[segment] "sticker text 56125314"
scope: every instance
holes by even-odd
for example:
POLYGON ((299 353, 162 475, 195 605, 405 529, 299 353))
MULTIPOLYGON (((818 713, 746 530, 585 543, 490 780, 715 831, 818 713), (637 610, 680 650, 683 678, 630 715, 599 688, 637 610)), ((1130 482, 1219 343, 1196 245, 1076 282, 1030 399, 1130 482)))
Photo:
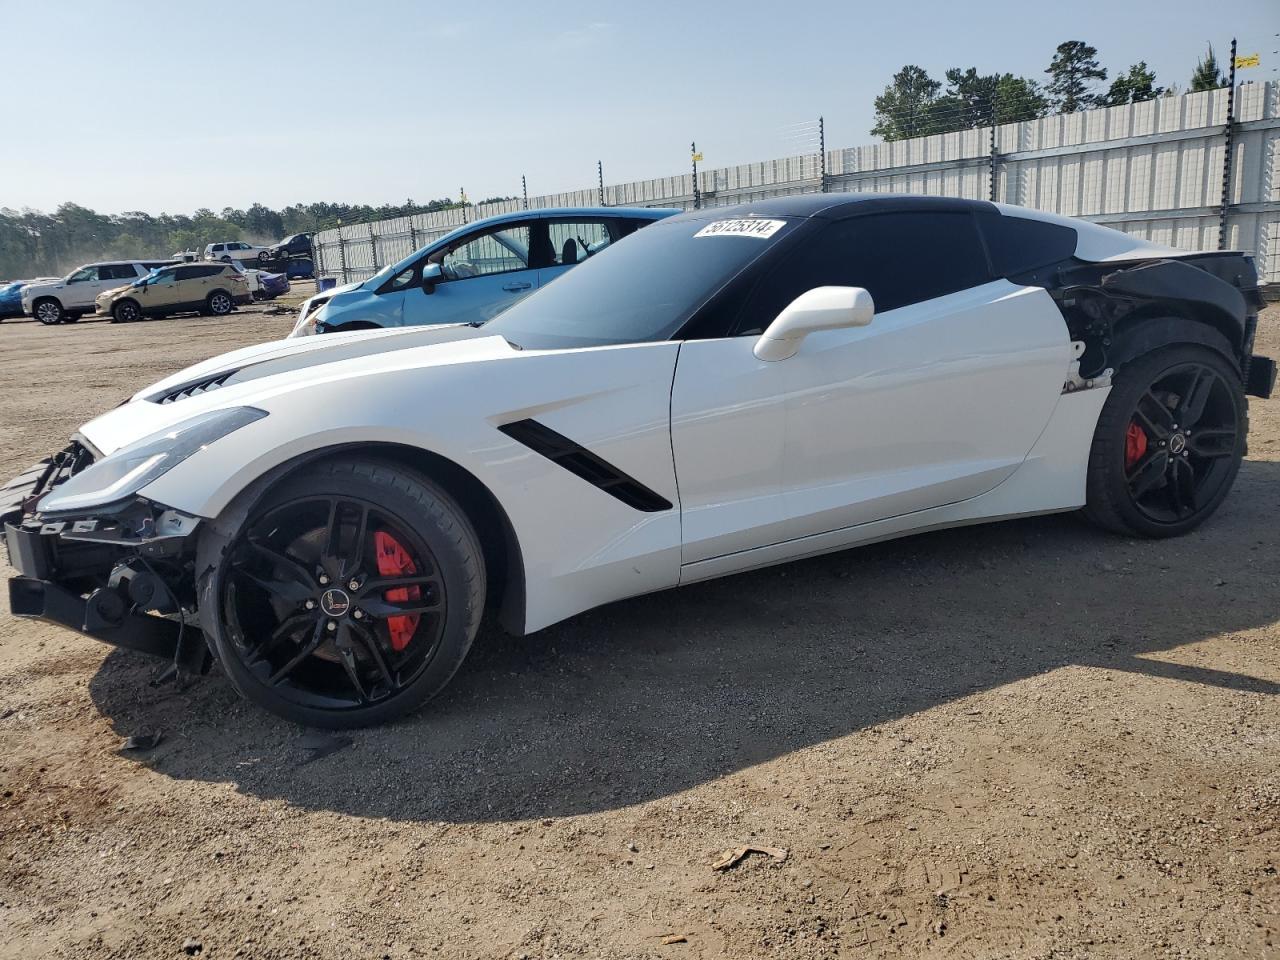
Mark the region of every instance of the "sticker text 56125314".
POLYGON ((729 236, 742 236, 766 239, 772 236, 785 225, 786 221, 770 219, 744 218, 740 219, 727 219, 710 223, 696 233, 694 237, 729 236))

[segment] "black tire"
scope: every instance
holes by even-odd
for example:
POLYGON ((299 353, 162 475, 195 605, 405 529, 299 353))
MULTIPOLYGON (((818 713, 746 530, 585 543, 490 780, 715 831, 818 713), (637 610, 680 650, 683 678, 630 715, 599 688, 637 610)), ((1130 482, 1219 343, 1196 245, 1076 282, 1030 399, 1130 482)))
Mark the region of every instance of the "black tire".
POLYGON ((471 523, 453 499, 430 480, 398 465, 374 460, 322 462, 287 478, 262 497, 228 548, 214 584, 215 610, 202 612, 215 652, 232 684, 246 699, 287 720, 309 726, 349 728, 378 724, 415 710, 442 690, 457 671, 474 641, 484 607, 486 575, 482 549, 471 523), (354 583, 381 584, 385 531, 402 541, 426 584, 416 596, 381 586, 347 590, 354 583), (398 648, 392 622, 401 616, 379 608, 378 598, 401 603, 432 603, 433 610, 413 619, 411 638, 398 648), (325 517, 318 533, 309 526, 319 517, 325 517), (347 606, 335 605, 333 594, 341 594, 347 606))
POLYGON ((205 307, 210 315, 219 316, 227 316, 234 307, 234 302, 230 294, 220 290, 215 290, 208 295, 205 307))
POLYGON ((1178 536, 1197 527, 1216 511, 1230 491, 1244 454, 1248 427, 1247 407, 1239 371, 1218 352, 1205 346, 1184 343, 1167 346, 1135 358, 1116 373, 1111 391, 1099 418, 1090 452, 1084 515, 1093 523, 1122 535, 1155 538, 1178 536))
POLYGON ((120 323, 135 322, 141 319, 142 314, 140 307, 137 302, 130 299, 125 299, 113 304, 111 315, 111 323, 120 323))
POLYGON ((77 313, 67 313, 64 318, 64 323, 77 323, 82 318, 83 314, 77 313))
POLYGON ((223 255, 220 259, 221 262, 226 263, 231 263, 233 258, 228 255, 223 255))
POLYGON ((271 254, 267 251, 261 251, 257 257, 259 264, 264 265, 268 264, 272 258, 271 254))
POLYGON ((66 313, 59 301, 51 297, 37 299, 33 304, 32 313, 35 319, 42 324, 51 326, 63 322, 66 318, 66 313))

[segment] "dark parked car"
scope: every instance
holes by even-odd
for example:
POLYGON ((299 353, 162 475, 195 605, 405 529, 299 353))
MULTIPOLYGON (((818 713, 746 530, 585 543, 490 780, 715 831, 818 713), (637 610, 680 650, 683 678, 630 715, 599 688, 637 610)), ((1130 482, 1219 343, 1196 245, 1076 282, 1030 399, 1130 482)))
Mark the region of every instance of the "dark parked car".
POLYGON ((310 258, 312 254, 311 233, 303 233, 290 236, 268 248, 268 252, 270 260, 277 260, 286 258, 303 257, 310 258))
POLYGON ((312 259, 302 258, 289 260, 285 266, 285 273, 289 279, 311 279, 314 275, 314 265, 312 259))

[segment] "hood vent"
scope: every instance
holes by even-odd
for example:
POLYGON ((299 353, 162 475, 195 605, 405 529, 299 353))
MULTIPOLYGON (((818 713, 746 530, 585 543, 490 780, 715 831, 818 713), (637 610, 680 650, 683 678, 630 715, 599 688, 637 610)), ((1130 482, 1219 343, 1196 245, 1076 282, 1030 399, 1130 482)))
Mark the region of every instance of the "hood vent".
POLYGON ((166 404, 212 391, 221 387, 240 370, 232 369, 196 381, 192 381, 172 388, 161 394, 147 398, 153 403, 166 404))

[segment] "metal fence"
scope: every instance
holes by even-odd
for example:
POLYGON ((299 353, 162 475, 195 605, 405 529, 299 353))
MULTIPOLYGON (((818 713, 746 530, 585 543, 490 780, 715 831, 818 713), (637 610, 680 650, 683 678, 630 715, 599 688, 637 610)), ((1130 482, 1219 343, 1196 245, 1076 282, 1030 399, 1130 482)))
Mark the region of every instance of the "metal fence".
MULTIPOLYGON (((1189 249, 1242 249, 1256 256, 1263 281, 1280 284, 1280 82, 1274 81, 1204 92, 1163 97, 1145 102, 907 140, 840 149, 697 172, 700 206, 724 206, 766 198, 815 192, 896 192, 995 200, 1088 219, 1157 242, 1189 249)), ((514 200, 322 230, 313 240, 318 275, 349 281, 364 279, 463 223, 524 208, 524 201, 514 200)), ((602 186, 606 206, 694 206, 693 173, 602 186)), ((527 199, 529 209, 599 204, 599 186, 527 199)))

